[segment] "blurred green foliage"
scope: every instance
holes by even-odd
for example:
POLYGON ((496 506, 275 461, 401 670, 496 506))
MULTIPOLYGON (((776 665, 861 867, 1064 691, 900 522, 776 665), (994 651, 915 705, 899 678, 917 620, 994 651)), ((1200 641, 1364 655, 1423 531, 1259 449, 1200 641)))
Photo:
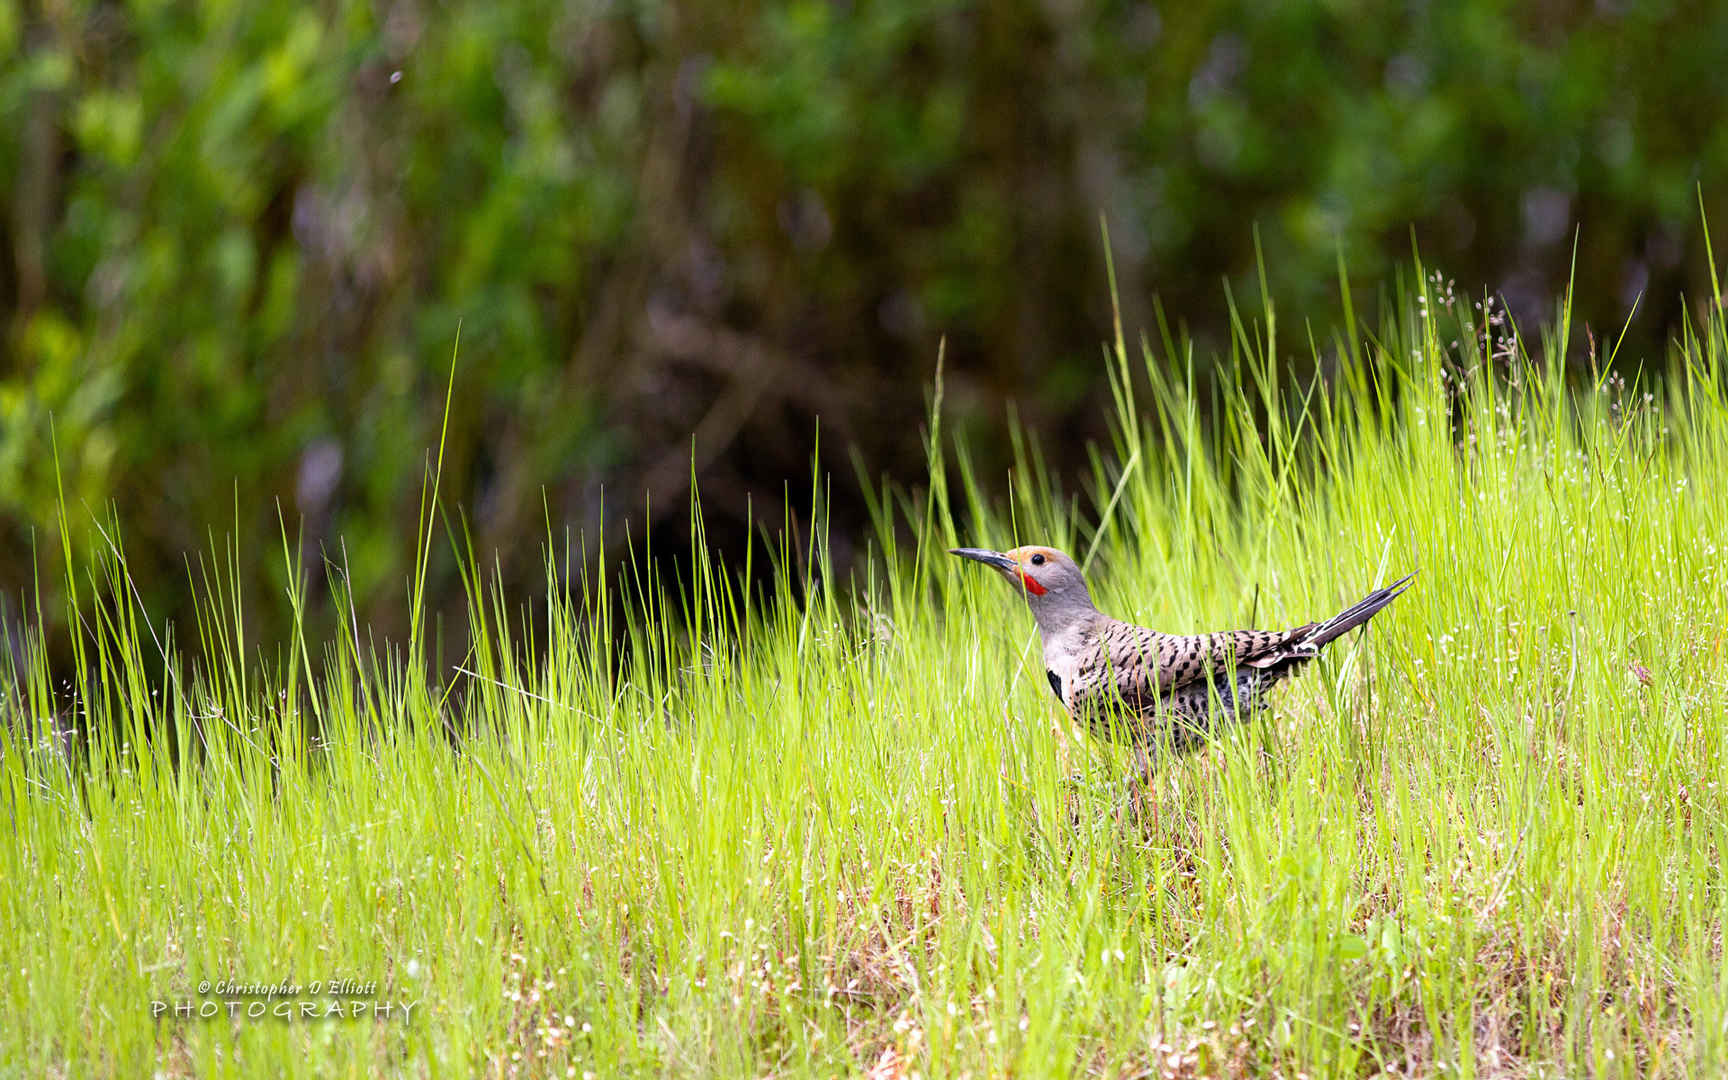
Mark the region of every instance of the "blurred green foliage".
POLYGON ((617 542, 625 514, 681 522, 693 457, 719 544, 744 543, 750 518, 779 520, 784 478, 806 476, 819 415, 825 464, 850 477, 849 451, 890 470, 916 468, 915 429, 940 335, 947 335, 952 406, 993 423, 1010 397, 1028 422, 1077 436, 1098 433, 1097 343, 1110 326, 1097 219, 1107 216, 1129 330, 1149 322, 1153 294, 1206 345, 1228 334, 1223 282, 1252 287, 1257 223, 1272 297, 1282 312, 1326 326, 1343 251, 1356 283, 1383 281, 1412 245, 1467 288, 1483 282, 1526 318, 1541 317, 1568 280, 1576 229, 1579 321, 1614 326, 1648 293, 1632 342, 1652 356, 1688 296, 1707 295, 1698 200, 1728 223, 1728 8, 1660 3, 1320 4, 1035 2, 524 3, 0 0, 0 583, 14 598, 32 582, 32 546, 49 551, 60 486, 81 534, 113 503, 138 577, 153 599, 178 595, 187 557, 238 525, 250 572, 281 585, 281 561, 262 557, 282 514, 316 573, 328 554, 387 632, 401 606, 417 497, 461 326, 444 490, 507 577, 534 578, 547 527, 617 542))

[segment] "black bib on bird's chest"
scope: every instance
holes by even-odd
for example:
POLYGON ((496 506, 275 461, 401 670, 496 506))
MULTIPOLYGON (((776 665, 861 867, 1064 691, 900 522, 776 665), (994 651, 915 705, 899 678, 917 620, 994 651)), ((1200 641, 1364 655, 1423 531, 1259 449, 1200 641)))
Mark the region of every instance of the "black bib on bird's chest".
POLYGON ((1052 670, 1047 669, 1046 673, 1049 683, 1059 702, 1062 701, 1062 682, 1059 676, 1052 670))

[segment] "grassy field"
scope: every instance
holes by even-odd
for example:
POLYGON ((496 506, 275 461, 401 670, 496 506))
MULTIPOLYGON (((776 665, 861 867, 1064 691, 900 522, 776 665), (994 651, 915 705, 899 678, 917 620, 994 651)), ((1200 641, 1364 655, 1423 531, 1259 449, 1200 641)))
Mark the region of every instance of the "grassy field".
MULTIPOLYGON (((1609 375, 1612 332, 1558 366, 1566 325, 1529 339, 1435 278, 1372 331, 1351 324, 1320 344, 1261 313, 1242 327, 1224 379, 1213 381, 1169 334, 1105 350, 1120 421, 1085 485, 1060 490, 1027 433, 1012 477, 980 476, 935 420, 928 491, 879 490, 870 571, 835 581, 821 539, 781 551, 777 592, 749 594, 735 583, 750 569, 699 559, 693 580, 671 583, 589 566, 559 537, 549 546, 549 613, 530 620, 469 561, 476 648, 457 669, 423 674, 421 639, 386 648, 358 626, 330 641, 242 641, 223 550, 197 578, 205 618, 171 635, 136 607, 120 551, 49 550, 41 570, 75 582, 80 679, 63 686, 36 660, 0 675, 0 791, 9 827, 0 848, 0 1071, 15 1076, 1149 1076, 1713 1076, 1728 1070, 1728 974, 1724 973, 1728 639, 1728 333, 1718 307, 1680 343, 1662 382, 1609 375), (1067 726, 1045 687, 1030 617, 1006 585, 942 549, 1037 541, 1084 556, 1105 611, 1170 630, 1289 625, 1330 614, 1374 585, 1418 569, 1414 589, 1278 696, 1275 711, 1160 772, 1136 820, 1108 787, 1130 764, 1067 726), (1322 378, 1295 380, 1279 359, 1323 353, 1322 378)), ((448 536, 428 526, 419 559, 448 536)))

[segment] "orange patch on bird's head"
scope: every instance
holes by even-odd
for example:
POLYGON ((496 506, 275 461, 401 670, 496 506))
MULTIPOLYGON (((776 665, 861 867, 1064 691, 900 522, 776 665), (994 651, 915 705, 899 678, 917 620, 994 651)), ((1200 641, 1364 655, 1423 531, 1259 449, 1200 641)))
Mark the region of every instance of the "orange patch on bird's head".
POLYGON ((1054 549, 1040 546, 1023 546, 1004 553, 1016 564, 1021 585, 1033 596, 1044 596, 1048 590, 1048 585, 1038 579, 1055 570, 1066 557, 1054 549))

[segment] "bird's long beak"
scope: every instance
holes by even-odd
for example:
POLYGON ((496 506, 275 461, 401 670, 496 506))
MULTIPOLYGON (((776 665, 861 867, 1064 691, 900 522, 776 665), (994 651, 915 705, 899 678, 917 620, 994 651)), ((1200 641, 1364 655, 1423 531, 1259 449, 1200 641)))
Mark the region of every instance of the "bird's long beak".
POLYGON ((1019 566, 1005 554, 985 549, 969 548, 948 549, 950 554, 982 563, 1006 574, 1018 576, 1019 566))

